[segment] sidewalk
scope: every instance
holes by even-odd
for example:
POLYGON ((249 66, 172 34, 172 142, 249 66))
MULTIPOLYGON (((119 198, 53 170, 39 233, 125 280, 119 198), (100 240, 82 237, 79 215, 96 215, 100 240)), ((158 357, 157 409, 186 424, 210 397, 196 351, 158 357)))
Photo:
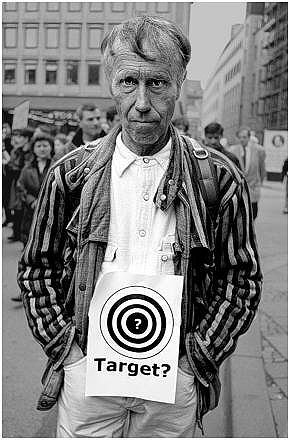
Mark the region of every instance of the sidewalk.
POLYGON ((263 189, 256 226, 256 230, 264 279, 263 292, 258 314, 248 333, 240 338, 236 352, 225 364, 221 372, 223 388, 220 404, 216 410, 205 417, 205 423, 206 437, 249 437, 253 438, 262 437, 287 437, 287 409, 288 405, 287 384, 288 379, 287 370, 288 364, 287 341, 287 216, 282 214, 284 196, 281 182, 265 182, 263 189))

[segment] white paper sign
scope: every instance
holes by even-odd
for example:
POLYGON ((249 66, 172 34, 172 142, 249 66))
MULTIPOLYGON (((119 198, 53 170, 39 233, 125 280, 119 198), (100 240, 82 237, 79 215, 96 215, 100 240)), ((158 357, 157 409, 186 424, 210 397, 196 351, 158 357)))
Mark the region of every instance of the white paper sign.
POLYGON ((183 282, 183 276, 167 275, 158 275, 154 276, 134 274, 122 272, 113 272, 105 274, 96 287, 89 311, 89 325, 87 359, 86 396, 113 396, 136 397, 159 402, 174 403, 175 398, 178 362, 181 315, 181 305, 183 282))

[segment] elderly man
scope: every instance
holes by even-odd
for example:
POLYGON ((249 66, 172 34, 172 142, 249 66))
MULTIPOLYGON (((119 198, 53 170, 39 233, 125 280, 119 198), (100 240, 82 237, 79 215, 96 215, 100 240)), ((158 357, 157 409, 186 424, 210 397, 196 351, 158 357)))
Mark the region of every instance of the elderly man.
POLYGON ((175 24, 162 19, 145 16, 130 20, 113 28, 102 44, 105 69, 121 123, 104 138, 67 155, 51 171, 40 195, 29 240, 20 262, 19 279, 29 326, 49 358, 49 364, 43 379, 44 389, 38 404, 39 409, 48 409, 58 400, 58 437, 194 437, 196 421, 201 428, 203 415, 218 404, 220 385, 218 374, 221 363, 235 349, 238 337, 246 331, 254 317, 260 299, 261 275, 254 232, 250 214, 248 189, 242 175, 225 161, 220 153, 212 151, 211 161, 219 188, 219 202, 215 214, 208 207, 201 195, 197 174, 197 160, 193 152, 194 140, 180 135, 170 122, 186 73, 186 66, 190 58, 190 43, 175 24), (180 336, 174 355, 179 361, 174 404, 129 397, 85 395, 86 358, 88 342, 88 314, 90 304, 103 273, 115 271, 155 275, 161 280, 163 275, 183 276, 180 336))
POLYGON ((230 152, 236 156, 240 162, 240 166, 243 171, 249 188, 252 208, 253 215, 254 221, 258 214, 258 204, 261 194, 261 188, 263 181, 266 176, 265 159, 266 154, 264 148, 252 139, 251 138, 251 132, 249 127, 241 127, 236 134, 240 142, 238 144, 230 146, 230 152))

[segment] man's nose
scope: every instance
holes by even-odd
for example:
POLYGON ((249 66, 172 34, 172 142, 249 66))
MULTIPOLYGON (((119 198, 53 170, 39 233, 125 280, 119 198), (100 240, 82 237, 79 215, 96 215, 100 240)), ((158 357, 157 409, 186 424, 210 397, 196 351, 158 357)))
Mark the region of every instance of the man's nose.
POLYGON ((148 96, 148 92, 146 87, 144 84, 140 84, 137 91, 136 103, 135 104, 135 109, 141 113, 144 113, 150 111, 151 107, 150 100, 148 96))

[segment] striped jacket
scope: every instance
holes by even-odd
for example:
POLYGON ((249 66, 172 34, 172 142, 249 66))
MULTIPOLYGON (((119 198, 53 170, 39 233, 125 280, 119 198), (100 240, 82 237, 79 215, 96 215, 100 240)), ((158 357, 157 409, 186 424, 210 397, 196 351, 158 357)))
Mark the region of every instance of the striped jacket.
MULTIPOLYGON (((156 206, 165 212, 170 205, 174 204, 176 215, 176 233, 174 262, 176 275, 184 275, 182 307, 181 350, 186 350, 189 361, 195 374, 198 394, 198 404, 197 421, 201 420, 203 414, 217 405, 220 387, 218 376, 219 367, 225 358, 235 350, 238 337, 247 330, 254 317, 260 298, 262 278, 251 212, 248 188, 242 175, 225 156, 214 150, 210 151, 219 187, 219 201, 215 219, 211 217, 203 199, 196 179, 197 167, 189 138, 183 137, 171 126, 172 149, 168 168, 161 181, 154 199, 156 206)), ((48 367, 43 378, 44 389, 38 404, 38 410, 49 409, 56 401, 63 379, 63 361, 75 340, 86 354, 89 306, 104 257, 108 236, 110 217, 110 186, 111 166, 116 137, 121 128, 117 127, 113 132, 91 145, 82 147, 70 153, 54 165, 48 175, 40 193, 28 242, 19 264, 18 282, 21 288, 25 310, 29 325, 35 338, 42 346, 49 359, 48 367)))

